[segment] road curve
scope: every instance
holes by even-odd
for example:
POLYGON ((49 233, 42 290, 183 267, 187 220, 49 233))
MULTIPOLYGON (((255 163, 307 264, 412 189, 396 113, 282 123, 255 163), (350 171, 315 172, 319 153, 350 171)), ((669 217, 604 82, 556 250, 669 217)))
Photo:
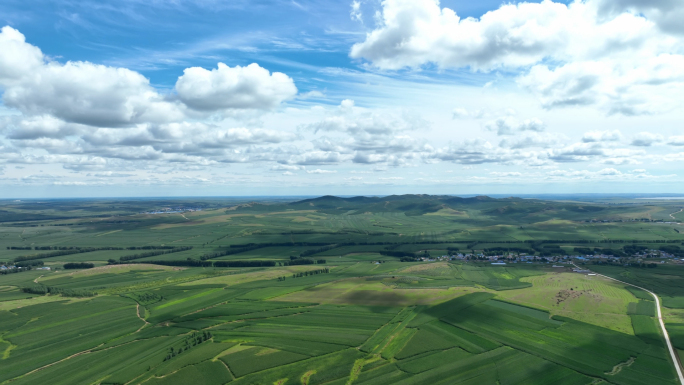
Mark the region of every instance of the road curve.
MULTIPOLYGON (((605 275, 593 272, 595 274, 602 277, 627 285, 643 290, 647 292, 652 295, 656 302, 657 314, 660 325, 669 351, 672 359, 681 384, 684 385, 684 377, 682 371, 681 364, 674 350, 672 345, 662 317, 660 303, 659 299, 657 295, 651 291, 641 287, 622 281, 616 279, 605 275)), ((576 268, 581 269, 587 270, 589 269, 579 267, 573 263, 576 268)))

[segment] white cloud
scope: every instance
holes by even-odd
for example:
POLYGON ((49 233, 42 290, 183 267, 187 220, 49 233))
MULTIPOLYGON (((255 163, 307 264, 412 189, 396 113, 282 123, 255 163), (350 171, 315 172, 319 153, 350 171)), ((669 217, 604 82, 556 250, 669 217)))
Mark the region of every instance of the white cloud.
POLYGON ((636 135, 635 135, 630 145, 642 147, 648 147, 654 144, 662 143, 664 141, 664 137, 661 135, 648 132, 642 132, 636 135))
POLYGON ((332 170, 316 169, 314 170, 306 170, 307 174, 334 174, 338 172, 334 170, 332 170))
POLYGON ((582 142, 586 143, 601 142, 613 142, 622 140, 622 133, 618 130, 613 130, 611 131, 591 131, 584 134, 582 138, 582 142))
POLYGON ((68 124, 61 120, 49 115, 42 115, 21 119, 12 119, 15 121, 9 125, 11 128, 7 136, 10 139, 21 140, 43 138, 63 138, 67 136, 77 134, 83 131, 83 128, 73 124, 68 124))
POLYGON ((184 117, 177 104, 167 101, 151 87, 148 80, 139 73, 123 68, 115 68, 84 62, 69 62, 62 64, 48 60, 37 47, 27 43, 20 32, 9 27, 4 27, 0 33, 0 87, 4 88, 3 103, 9 107, 16 108, 28 116, 50 115, 66 122, 98 126, 123 126, 146 121, 162 122, 184 117))
POLYGON ((351 8, 350 15, 351 19, 355 21, 363 22, 363 18, 362 20, 363 15, 361 9, 361 1, 359 0, 353 0, 351 4, 351 8))
POLYGON ((267 70, 254 63, 244 67, 239 66, 231 67, 219 62, 218 67, 210 71, 199 67, 186 68, 176 84, 176 90, 181 101, 193 109, 204 111, 212 111, 228 109, 272 109, 298 94, 293 79, 282 73, 278 72, 271 73, 267 70))
POLYGON ((512 117, 501 117, 485 123, 484 127, 488 130, 497 133, 497 135, 511 135, 521 131, 531 131, 540 132, 545 130, 546 126, 540 119, 536 118, 529 119, 522 121, 520 121, 512 117))
POLYGON ((424 129, 430 124, 418 116, 407 111, 385 110, 369 110, 364 108, 356 107, 354 101, 348 99, 342 101, 335 113, 317 122, 303 126, 301 128, 316 132, 322 132, 347 133, 356 137, 384 136, 391 135, 404 131, 424 129))
POLYGON ((37 70, 44 65, 43 53, 36 47, 26 43, 24 35, 9 26, 5 26, 0 31, 0 84, 11 84, 23 78, 26 74, 37 70))
POLYGON ((119 173, 110 171, 106 171, 106 172, 95 173, 91 174, 87 174, 87 176, 91 176, 99 178, 122 178, 131 177, 135 176, 135 174, 125 173, 119 173))
POLYGON ((684 146, 684 136, 673 136, 668 138, 667 144, 674 146, 684 146))
POLYGON ((280 164, 278 164, 273 166, 269 169, 272 171, 287 171, 285 172, 298 171, 304 168, 302 166, 290 165, 280 164))
POLYGON ((563 135, 547 133, 529 132, 504 139, 499 144, 500 147, 514 149, 521 149, 538 147, 539 148, 549 148, 567 142, 568 138, 563 135))
POLYGON ((375 30, 367 34, 365 41, 353 45, 350 57, 368 59, 374 66, 384 69, 416 68, 431 62, 442 68, 466 68, 487 72, 501 68, 523 71, 518 84, 537 95, 545 108, 569 106, 596 105, 608 113, 629 115, 657 113, 671 110, 679 104, 684 86, 684 49, 680 37, 670 33, 673 28, 664 28, 666 15, 674 10, 684 13, 684 5, 671 3, 677 0, 660 0, 656 6, 645 0, 620 0, 617 6, 613 0, 595 0, 573 1, 568 5, 547 0, 540 3, 505 4, 479 18, 461 18, 450 8, 441 8, 438 0, 384 0, 382 4, 381 18, 375 30))
POLYGON ((677 33, 684 33, 684 26, 681 22, 684 17, 684 3, 678 0, 598 0, 596 1, 600 15, 606 17, 613 17, 623 12, 628 12, 646 15, 649 19, 654 21, 663 31, 677 33))
POLYGON ((494 146, 490 142, 479 139, 465 141, 438 149, 429 157, 436 159, 467 165, 486 164, 490 163, 495 164, 510 164, 516 160, 522 160, 522 156, 518 157, 515 152, 509 150, 494 146))
POLYGON ((458 119, 469 118, 478 119, 484 117, 486 113, 483 109, 469 110, 465 108, 459 107, 460 108, 455 108, 452 112, 453 119, 458 119))
POLYGON ((490 172, 490 175, 492 175, 496 177, 521 177, 523 174, 519 172, 490 172))

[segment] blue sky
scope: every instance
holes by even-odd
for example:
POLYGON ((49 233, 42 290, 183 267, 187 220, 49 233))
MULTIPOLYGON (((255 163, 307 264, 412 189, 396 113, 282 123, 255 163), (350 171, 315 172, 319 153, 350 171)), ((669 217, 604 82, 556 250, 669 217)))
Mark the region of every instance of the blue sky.
POLYGON ((229 1, 207 0, 147 1, 4 1, 0 5, 0 90, 3 94, 0 116, 0 197, 57 196, 352 194, 432 193, 680 192, 684 186, 680 173, 684 141, 680 100, 684 86, 682 29, 675 20, 684 10, 677 1, 600 0, 503 3, 499 1, 376 0, 344 1, 229 1))

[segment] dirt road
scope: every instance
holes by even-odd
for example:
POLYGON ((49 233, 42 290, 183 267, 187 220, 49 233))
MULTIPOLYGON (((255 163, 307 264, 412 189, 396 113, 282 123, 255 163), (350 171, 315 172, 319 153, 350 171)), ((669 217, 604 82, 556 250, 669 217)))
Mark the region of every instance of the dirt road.
MULTIPOLYGON (((647 292, 652 295, 656 303, 657 312, 657 316, 669 351, 672 359, 673 360, 678 377, 681 384, 684 385, 684 377, 682 373, 681 363, 672 345, 662 317, 660 302, 658 296, 654 293, 644 288, 625 282, 615 279, 598 273, 594 273, 599 276, 627 285, 643 290, 647 292)), ((573 263, 573 265, 579 269, 579 267, 573 263)))

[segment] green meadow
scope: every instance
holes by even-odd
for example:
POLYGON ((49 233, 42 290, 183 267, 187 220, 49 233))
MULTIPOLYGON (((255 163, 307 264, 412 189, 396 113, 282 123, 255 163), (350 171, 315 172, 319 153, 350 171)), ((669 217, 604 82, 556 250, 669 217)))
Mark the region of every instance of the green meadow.
MULTIPOLYGON (((676 374, 655 317, 655 304, 647 293, 601 277, 574 273, 569 265, 560 268, 544 263, 522 263, 494 266, 484 261, 443 260, 402 262, 401 257, 493 250, 534 254, 549 246, 571 251, 575 248, 616 249, 632 244, 653 249, 683 244, 682 226, 666 221, 682 202, 668 202, 658 205, 639 203, 564 202, 512 199, 407 196, 379 198, 323 198, 302 201, 176 200, 1 202, 0 207, 0 262, 39 261, 31 270, 0 275, 0 384, 455 384, 677 384, 676 374), (145 213, 179 205, 203 210, 161 214, 145 213), (67 270, 65 263, 86 263, 67 270)), ((667 329, 677 350, 684 351, 684 267, 668 261, 654 269, 612 265, 588 265, 594 271, 652 290, 661 296, 667 329)))

